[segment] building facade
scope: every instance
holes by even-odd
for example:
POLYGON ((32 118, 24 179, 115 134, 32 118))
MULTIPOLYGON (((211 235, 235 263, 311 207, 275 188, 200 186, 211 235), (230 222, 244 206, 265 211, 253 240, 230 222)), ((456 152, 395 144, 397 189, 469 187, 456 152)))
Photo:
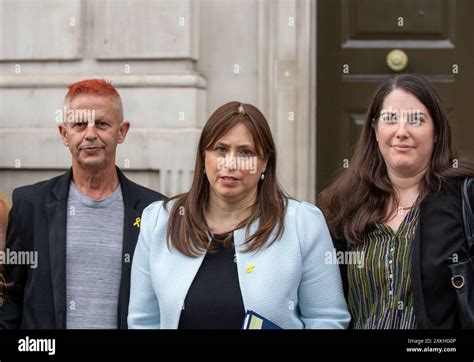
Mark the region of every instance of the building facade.
POLYGON ((131 179, 170 196, 186 190, 191 183, 196 148, 202 126, 213 111, 222 104, 234 100, 257 105, 268 118, 278 150, 278 166, 281 183, 288 192, 298 199, 314 202, 316 187, 315 70, 316 2, 310 0, 53 0, 1 0, 0 8, 0 191, 9 196, 15 187, 46 179, 59 174, 71 166, 71 156, 60 140, 57 123, 63 109, 63 98, 69 84, 83 79, 100 78, 110 79, 122 96, 125 116, 132 126, 124 144, 118 146, 117 163, 131 179))

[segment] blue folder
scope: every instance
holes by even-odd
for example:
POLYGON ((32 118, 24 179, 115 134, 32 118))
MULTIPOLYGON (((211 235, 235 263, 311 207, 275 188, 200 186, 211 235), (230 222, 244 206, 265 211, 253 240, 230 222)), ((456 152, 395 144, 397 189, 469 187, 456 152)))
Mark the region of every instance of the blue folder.
POLYGON ((264 317, 251 310, 247 310, 242 328, 243 329, 282 329, 282 328, 264 317))

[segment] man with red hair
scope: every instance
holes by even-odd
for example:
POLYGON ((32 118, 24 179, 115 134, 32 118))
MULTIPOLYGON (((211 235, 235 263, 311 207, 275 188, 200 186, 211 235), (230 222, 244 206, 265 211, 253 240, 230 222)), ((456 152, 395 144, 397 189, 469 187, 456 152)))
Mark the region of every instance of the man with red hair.
POLYGON ((127 179, 115 164, 117 145, 124 142, 130 126, 124 119, 122 101, 116 89, 106 80, 92 79, 72 84, 66 94, 64 104, 65 114, 58 127, 63 144, 70 149, 72 157, 72 168, 63 175, 29 186, 17 188, 13 194, 13 205, 10 214, 7 235, 7 252, 29 253, 38 260, 35 266, 16 262, 5 265, 5 279, 9 285, 4 303, 0 310, 0 328, 54 328, 83 329, 98 328, 102 329, 127 328, 127 322, 131 261, 139 233, 141 212, 151 203, 163 199, 163 195, 136 184, 127 179))

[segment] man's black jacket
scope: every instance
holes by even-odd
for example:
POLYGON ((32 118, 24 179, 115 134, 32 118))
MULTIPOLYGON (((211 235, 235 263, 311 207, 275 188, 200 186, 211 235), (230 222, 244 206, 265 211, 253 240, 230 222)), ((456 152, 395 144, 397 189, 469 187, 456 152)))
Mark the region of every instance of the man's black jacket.
MULTIPOLYGON (((7 250, 12 251, 30 251, 37 252, 37 268, 32 268, 28 265, 13 265, 5 264, 4 275, 7 282, 12 284, 7 290, 4 304, 0 309, 0 328, 51 329, 66 328, 66 229, 68 196, 72 175, 72 169, 62 175, 33 185, 17 188, 13 194, 13 206, 10 212, 7 233, 7 250)), ((161 194, 136 184, 125 177, 117 167, 124 203, 123 249, 122 267, 117 314, 118 328, 126 330, 129 298, 131 263, 139 232, 139 219, 143 209, 153 202, 165 198, 161 194)))

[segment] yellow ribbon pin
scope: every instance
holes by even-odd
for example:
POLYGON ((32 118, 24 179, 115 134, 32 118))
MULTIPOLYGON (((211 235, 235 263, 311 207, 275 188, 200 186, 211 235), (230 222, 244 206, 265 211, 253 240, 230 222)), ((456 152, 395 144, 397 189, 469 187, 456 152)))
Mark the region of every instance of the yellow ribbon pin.
POLYGON ((140 221, 141 221, 139 217, 137 218, 136 219, 133 225, 133 226, 137 226, 135 227, 140 228, 140 221))
POLYGON ((246 271, 247 273, 251 273, 253 270, 255 266, 253 263, 251 263, 247 265, 246 271))

